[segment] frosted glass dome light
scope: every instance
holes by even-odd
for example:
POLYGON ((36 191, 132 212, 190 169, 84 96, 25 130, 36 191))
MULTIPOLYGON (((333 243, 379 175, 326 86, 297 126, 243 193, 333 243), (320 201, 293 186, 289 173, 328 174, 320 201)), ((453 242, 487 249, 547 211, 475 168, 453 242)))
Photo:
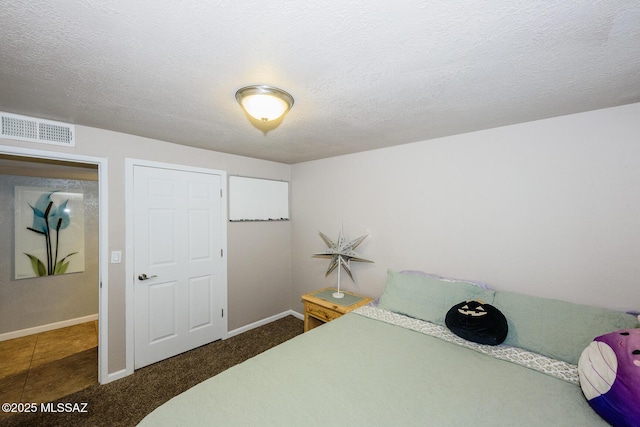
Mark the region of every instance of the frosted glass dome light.
POLYGON ((294 99, 289 93, 277 88, 265 85, 254 85, 241 88, 236 93, 236 99, 238 102, 248 114, 258 120, 265 122, 275 120, 287 113, 294 104, 294 99))

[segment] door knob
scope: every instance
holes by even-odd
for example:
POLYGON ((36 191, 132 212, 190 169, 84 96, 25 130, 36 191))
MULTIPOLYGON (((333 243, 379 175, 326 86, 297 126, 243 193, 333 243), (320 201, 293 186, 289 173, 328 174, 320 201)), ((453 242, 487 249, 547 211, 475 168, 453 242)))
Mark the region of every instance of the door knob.
POLYGON ((153 278, 158 276, 156 275, 148 276, 144 273, 143 273, 138 276, 138 279, 141 281, 147 280, 153 278))

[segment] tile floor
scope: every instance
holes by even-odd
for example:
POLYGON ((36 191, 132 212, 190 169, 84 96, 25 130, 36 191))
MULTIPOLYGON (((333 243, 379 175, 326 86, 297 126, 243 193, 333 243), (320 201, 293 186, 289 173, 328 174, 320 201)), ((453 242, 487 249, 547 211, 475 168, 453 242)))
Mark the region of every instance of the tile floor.
MULTIPOLYGON (((97 320, 77 325, 5 341, 0 342, 0 402, 30 402, 37 403, 50 401, 80 390, 97 383, 97 357, 98 331, 97 320)), ((0 417, 7 414, 0 412, 0 417)))

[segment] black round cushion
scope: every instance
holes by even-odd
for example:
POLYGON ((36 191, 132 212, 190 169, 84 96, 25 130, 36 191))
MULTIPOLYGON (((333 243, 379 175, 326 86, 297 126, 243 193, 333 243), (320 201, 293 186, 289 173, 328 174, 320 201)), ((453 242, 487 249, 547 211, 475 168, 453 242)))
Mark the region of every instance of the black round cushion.
POLYGON ((508 330, 507 320, 503 314, 494 306, 477 301, 465 301, 453 306, 447 313, 445 319, 445 323, 452 332, 460 337, 473 342, 490 345, 497 345, 503 342, 506 338, 508 330))

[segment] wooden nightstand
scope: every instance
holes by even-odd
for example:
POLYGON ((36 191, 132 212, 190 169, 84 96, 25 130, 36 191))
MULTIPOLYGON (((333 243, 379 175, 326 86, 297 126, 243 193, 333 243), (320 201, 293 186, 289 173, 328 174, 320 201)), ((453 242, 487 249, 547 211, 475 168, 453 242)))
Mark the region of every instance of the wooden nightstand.
POLYGON ((332 298, 332 293, 337 291, 335 288, 323 288, 301 296, 304 303, 304 332, 314 328, 339 317, 346 313, 371 302, 371 298, 365 297, 354 293, 341 291, 346 296, 341 299, 332 298))

